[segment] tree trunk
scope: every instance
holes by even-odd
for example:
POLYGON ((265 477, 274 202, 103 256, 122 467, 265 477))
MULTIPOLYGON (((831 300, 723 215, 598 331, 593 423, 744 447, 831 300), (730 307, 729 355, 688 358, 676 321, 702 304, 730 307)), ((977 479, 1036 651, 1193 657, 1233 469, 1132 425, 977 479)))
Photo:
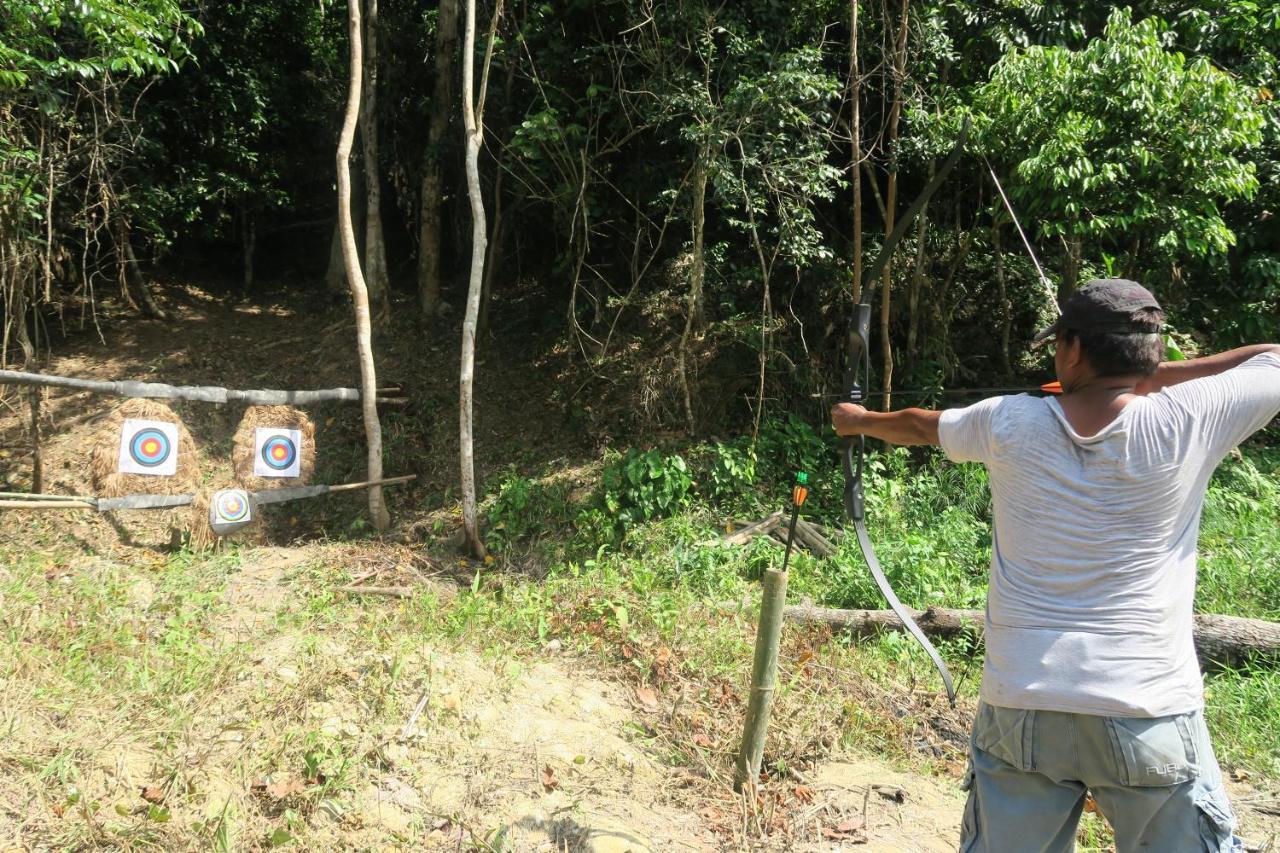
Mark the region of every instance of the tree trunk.
POLYGON ((1077 289, 1080 270, 1082 263, 1082 240, 1079 236, 1063 237, 1063 242, 1065 250, 1064 269, 1064 274, 1058 290, 1058 300, 1060 305, 1065 304, 1066 299, 1077 289))
MULTIPOLYGON (((488 249, 477 329, 477 337, 483 337, 488 328, 493 286, 502 258, 508 218, 503 196, 504 187, 506 146, 499 144, 492 195, 494 211, 492 234, 488 249)), ((503 105, 511 104, 516 65, 514 58, 507 61, 507 70, 503 93, 503 105)), ((505 130, 509 132, 509 121, 505 130)))
POLYGON ((858 57, 858 0, 851 0, 850 74, 850 96, 852 113, 851 124, 851 140, 852 146, 850 176, 853 193, 853 256, 852 299, 855 304, 860 303, 863 297, 862 292, 863 241, 862 228, 863 221, 862 198, 861 165, 863 158, 861 142, 861 120, 860 111, 861 79, 858 57))
POLYGON ((992 221, 992 245, 995 258, 995 269, 998 293, 998 305, 1001 321, 1001 340, 1000 355, 1002 376, 1006 379, 1012 375, 1012 371, 1009 351, 1011 336, 1012 312, 1007 293, 1007 286, 1000 228, 998 221, 992 221))
MULTIPOLYGON (((918 360, 917 344, 920 324, 919 311, 920 295, 923 285, 927 260, 926 241, 928 226, 928 200, 919 211, 916 239, 916 254, 908 294, 907 360, 909 370, 918 360)), ((934 165, 930 164, 930 180, 934 174, 934 165)))
POLYGON ((499 161, 494 183, 493 198, 494 215, 493 219, 492 238, 488 244, 481 295, 480 309, 477 325, 477 337, 483 337, 488 327, 490 306, 493 284, 501 259, 507 219, 502 197, 504 171, 499 161))
MULTIPOLYGON (((348 0, 350 59, 349 91, 337 152, 338 216, 346 274, 350 287, 355 315, 357 344, 361 373, 361 400, 367 444, 367 481, 382 480, 382 439, 376 404, 376 375, 373 354, 369 296, 360 267, 351 213, 350 159, 359 112, 362 78, 361 0, 348 0)), ((369 488, 369 509, 373 525, 380 532, 388 529, 390 520, 380 485, 369 488)))
POLYGON ((42 445, 41 440, 41 403, 43 396, 43 389, 36 387, 30 390, 30 436, 32 451, 32 493, 37 494, 42 493, 44 487, 42 445))
POLYGON ((441 302, 441 270, 440 263, 442 186, 441 157, 446 137, 452 100, 453 63, 457 37, 458 13, 458 0, 439 0, 435 49, 435 76, 429 113, 425 168, 422 181, 418 265, 418 288, 420 309, 424 317, 433 318, 439 314, 441 302))
POLYGON ((131 244, 131 230, 127 222, 121 219, 119 225, 119 247, 125 280, 127 284, 127 291, 136 291, 144 315, 158 320, 169 320, 168 316, 157 303, 144 277, 131 244))
MULTIPOLYGON (((350 291, 346 276, 345 257, 343 247, 341 222, 335 218, 329 261, 324 280, 326 289, 336 294, 347 295, 350 291)), ((363 238, 365 231, 364 193, 363 170, 357 167, 352 177, 352 202, 350 209, 354 232, 357 236, 357 251, 360 251, 359 241, 363 238)))
POLYGON ((706 188, 709 172, 709 161, 711 154, 709 148, 704 147, 698 151, 692 182, 691 220, 692 226, 693 253, 688 296, 688 320, 693 328, 701 327, 703 316, 703 300, 705 277, 705 206, 706 188))
MULTIPOLYGON (((908 0, 903 0, 901 11, 901 21, 895 49, 893 68, 894 80, 888 132, 889 168, 885 204, 885 238, 889 237, 895 227, 898 167, 897 144, 902 105, 909 13, 908 0)), ((894 363, 890 336, 892 259, 884 265, 882 275, 880 317, 880 336, 882 348, 882 363, 883 411, 890 411, 892 407, 892 395, 894 363)))
POLYGON ((242 273, 242 286, 244 294, 250 293, 253 288, 255 275, 256 219, 248 206, 243 206, 242 211, 242 254, 243 258, 242 273))
MULTIPOLYGON (((1196 614, 1194 618, 1193 635, 1201 665, 1237 664, 1252 657, 1280 658, 1280 623, 1222 615, 1196 614)), ((892 610, 850 610, 821 608, 809 603, 785 607, 786 618, 803 623, 822 624, 860 636, 876 635, 888 631, 906 630, 892 610)), ((980 610, 955 610, 932 607, 925 611, 907 610, 926 635, 951 638, 970 634, 980 638, 984 631, 984 613, 980 610)))
POLYGON ((364 164, 366 209, 365 224, 364 269, 374 318, 381 327, 389 318, 391 311, 389 292, 389 280, 381 215, 381 204, 377 99, 378 43, 378 0, 365 0, 367 12, 365 20, 364 82, 360 107, 360 132, 364 164))
POLYGON ((691 383, 688 370, 689 348, 693 332, 701 323, 705 277, 705 192, 708 178, 710 150, 705 146, 698 150, 692 178, 691 218, 692 238, 692 255, 689 286, 686 297, 686 316, 677 354, 677 369, 682 391, 682 397, 687 429, 692 436, 696 425, 692 402, 691 383))
POLYGON ((477 162, 483 141, 483 107, 497 24, 502 11, 502 0, 498 0, 491 22, 480 88, 476 93, 474 84, 475 0, 466 0, 462 87, 466 175, 472 218, 472 256, 466 308, 463 325, 460 378, 460 401, 459 412, 461 485, 464 531, 472 553, 476 558, 484 558, 486 550, 479 533, 474 462, 474 431, 473 400, 476 333, 487 243, 485 212, 477 162))

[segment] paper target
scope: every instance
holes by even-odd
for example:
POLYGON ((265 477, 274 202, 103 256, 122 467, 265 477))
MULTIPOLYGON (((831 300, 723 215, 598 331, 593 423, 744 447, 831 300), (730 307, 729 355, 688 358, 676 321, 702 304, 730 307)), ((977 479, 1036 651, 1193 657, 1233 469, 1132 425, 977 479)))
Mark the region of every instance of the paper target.
POLYGON ((241 489, 227 489, 215 492, 210 498, 210 524, 214 532, 219 535, 225 534, 245 525, 252 521, 252 504, 248 493, 241 489))
POLYGON ((176 474, 179 439, 178 425, 170 422, 135 419, 127 419, 122 422, 118 465, 117 469, 119 473, 159 476, 172 476, 176 474))
POLYGON ((258 427, 255 433, 254 475, 262 477, 291 478, 300 476, 302 435, 300 430, 262 427, 258 427))

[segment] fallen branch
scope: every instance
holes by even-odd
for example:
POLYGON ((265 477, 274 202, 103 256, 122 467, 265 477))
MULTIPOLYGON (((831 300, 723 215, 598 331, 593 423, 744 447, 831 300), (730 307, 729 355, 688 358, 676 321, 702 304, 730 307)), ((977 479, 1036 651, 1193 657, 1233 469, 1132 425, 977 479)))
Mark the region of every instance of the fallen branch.
MULTIPOLYGON (((352 388, 340 388, 316 390, 235 390, 212 386, 177 386, 168 384, 131 381, 103 381, 8 370, 0 370, 0 384, 40 387, 53 387, 126 397, 191 401, 215 403, 242 402, 258 405, 306 405, 324 402, 360 402, 360 390, 352 388)), ((375 401, 392 405, 403 405, 408 399, 402 396, 380 397, 375 401)), ((377 389, 379 393, 402 394, 402 389, 395 387, 377 389)))
MULTIPOLYGON (((1253 657, 1280 658, 1280 623, 1224 615, 1196 614, 1194 618, 1194 639, 1201 665, 1231 665, 1253 657)), ((901 622, 891 610, 849 610, 820 608, 809 602, 785 607, 784 614, 786 618, 802 623, 823 624, 861 636, 874 635, 890 630, 904 630, 901 622)), ((912 617, 926 634, 946 638, 969 634, 981 637, 984 629, 984 612, 977 610, 960 610, 932 607, 924 611, 910 611, 912 617)))
POLYGON ((337 592, 360 595, 364 594, 403 598, 412 598, 412 590, 407 587, 379 587, 348 585, 335 588, 337 592))
MULTIPOLYGON (((709 540, 702 545, 724 544, 742 545, 758 537, 765 537, 781 546, 785 546, 787 534, 783 511, 777 511, 759 520, 751 523, 737 522, 739 528, 717 539, 709 540)), ((816 557, 826 557, 835 553, 836 549, 827 537, 825 529, 802 518, 797 520, 796 531, 796 543, 807 550, 816 557)))

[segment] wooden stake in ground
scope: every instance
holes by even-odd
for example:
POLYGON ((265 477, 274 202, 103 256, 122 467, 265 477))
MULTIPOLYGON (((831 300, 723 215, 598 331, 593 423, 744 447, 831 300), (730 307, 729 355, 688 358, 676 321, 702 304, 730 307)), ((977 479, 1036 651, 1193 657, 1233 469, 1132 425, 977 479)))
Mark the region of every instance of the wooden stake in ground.
MULTIPOLYGON (((351 191, 349 163, 359 110, 362 80, 362 46, 360 0, 347 0, 351 48, 348 98, 337 153, 338 214, 344 260, 355 312, 357 343, 361 372, 361 398, 367 445, 367 481, 382 480, 382 439, 376 404, 376 374, 373 358, 370 310, 368 293, 360 267, 351 215, 351 191)), ((390 521, 381 486, 369 488, 369 510, 374 527, 381 532, 388 529, 390 521)))
POLYGON ((39 387, 30 389, 30 435, 32 450, 32 492, 37 493, 43 492, 43 466, 40 427, 42 391, 39 387))
POLYGON ((475 0, 467 0, 464 32, 462 97, 465 134, 465 168, 473 222, 472 233, 473 242, 469 286, 463 328, 460 375, 460 461, 463 520, 466 537, 474 557, 484 557, 485 549, 478 527, 474 459, 474 434, 473 397, 476 329, 480 305, 487 243, 487 227, 478 170, 478 159, 483 140, 483 109, 498 21, 502 13, 503 0, 497 0, 490 26, 479 93, 474 89, 474 64, 476 9, 475 0))
POLYGON ((782 569, 765 571, 762 581, 762 600, 753 663, 751 686, 742 742, 735 766, 735 791, 752 790, 758 782, 777 679, 777 665, 788 577, 787 568, 800 508, 807 496, 807 474, 799 472, 793 489, 791 520, 782 569))

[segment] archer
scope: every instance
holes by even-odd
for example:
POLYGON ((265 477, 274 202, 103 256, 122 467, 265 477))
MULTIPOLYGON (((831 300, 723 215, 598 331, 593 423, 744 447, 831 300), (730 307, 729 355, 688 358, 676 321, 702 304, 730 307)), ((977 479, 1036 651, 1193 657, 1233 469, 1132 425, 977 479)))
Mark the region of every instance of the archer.
POLYGON ((1132 281, 1094 279, 1067 299, 1059 320, 1036 337, 1037 344, 1052 342, 1062 397, 997 396, 966 408, 931 411, 915 408, 880 414, 846 402, 832 408, 832 424, 841 436, 868 435, 894 444, 939 445, 953 462, 981 462, 989 470, 995 526, 986 616, 986 652, 978 708, 971 735, 961 847, 966 852, 1071 851, 1087 791, 1114 829, 1118 851, 1243 851, 1203 717, 1203 684, 1192 635, 1198 529, 1206 487, 1213 470, 1231 450, 1280 413, 1280 345, 1255 345, 1196 360, 1161 363, 1163 312, 1152 294, 1132 281))

